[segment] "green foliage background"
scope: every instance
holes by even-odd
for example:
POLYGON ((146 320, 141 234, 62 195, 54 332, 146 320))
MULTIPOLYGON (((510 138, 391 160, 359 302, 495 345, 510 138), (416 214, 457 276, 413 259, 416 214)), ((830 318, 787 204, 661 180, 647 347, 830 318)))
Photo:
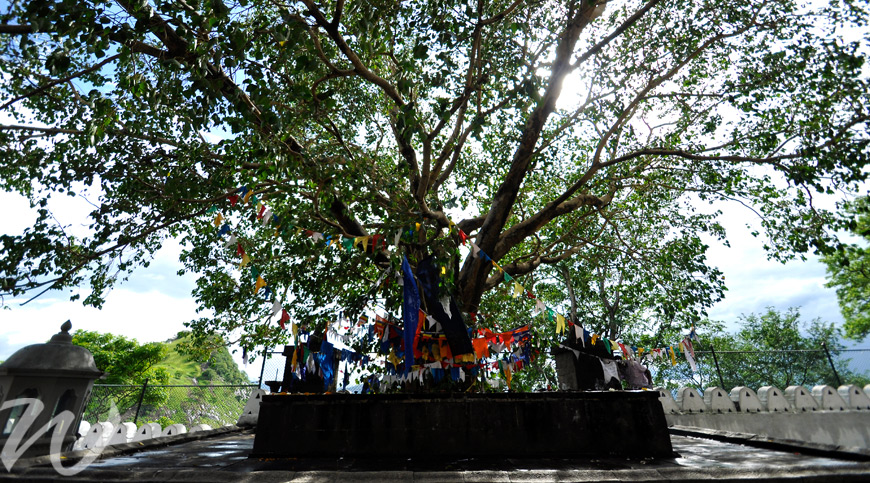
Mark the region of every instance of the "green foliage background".
POLYGON ((73 343, 88 348, 94 355, 97 367, 109 374, 94 387, 84 418, 91 422, 107 420, 116 417, 118 422, 133 421, 143 382, 148 381, 137 423, 158 422, 163 427, 175 423, 190 425, 204 423, 216 427, 236 422, 252 388, 247 375, 239 369, 226 348, 213 350, 207 360, 201 361, 179 351, 188 341, 188 334, 182 332, 175 338, 166 342, 153 342, 140 345, 136 340, 114 335, 78 330, 73 337, 73 343), (233 387, 214 387, 232 384, 233 387), (168 387, 164 386, 194 386, 190 387, 168 387), (119 411, 115 417, 113 410, 119 411))

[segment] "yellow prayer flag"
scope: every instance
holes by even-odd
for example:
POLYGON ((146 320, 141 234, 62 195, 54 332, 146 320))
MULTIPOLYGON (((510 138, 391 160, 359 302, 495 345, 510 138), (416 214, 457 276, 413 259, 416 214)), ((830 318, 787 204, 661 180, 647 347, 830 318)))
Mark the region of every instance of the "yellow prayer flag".
POLYGON ((356 237, 354 238, 353 247, 356 248, 359 244, 362 241, 363 237, 356 237))
POLYGON ((446 267, 443 266, 441 270, 441 274, 444 275, 446 275, 446 267))
POLYGON ((297 226, 294 234, 298 236, 303 230, 304 229, 300 226, 297 226))
POLYGON ((564 317, 560 314, 556 314, 556 333, 564 333, 565 331, 565 321, 564 317))
POLYGON ((399 368, 400 362, 396 354, 394 349, 391 348, 390 354, 389 355, 389 359, 392 364, 397 368, 399 368))
POLYGON ((669 353, 671 358, 672 364, 672 366, 675 366, 677 364, 676 361, 674 350, 672 346, 669 346, 669 353))
POLYGON ((221 213, 217 213, 219 214, 215 217, 214 222, 215 227, 220 227, 221 224, 224 218, 223 217, 221 213))
POLYGON ((637 351, 637 357, 640 357, 644 351, 644 348, 640 347, 639 347, 637 351))
POLYGON ((255 283, 255 295, 259 290, 266 285, 266 282, 259 274, 255 283))
POLYGON ((248 191, 245 195, 243 199, 243 201, 246 205, 248 203, 250 199, 253 194, 253 191, 248 191))
POLYGON ((368 246, 369 237, 367 236, 362 238, 363 250, 363 251, 367 251, 367 244, 368 246))
POLYGON ((525 291, 524 287, 517 282, 515 280, 513 290, 513 297, 515 298, 521 295, 525 291))
POLYGON ((240 268, 243 268, 251 261, 249 256, 245 253, 240 264, 240 268))
POLYGON ((593 334, 591 337, 591 341, 592 345, 595 345, 597 340, 599 336, 597 334, 593 334))
POLYGON ((419 232, 421 227, 421 224, 420 223, 416 223, 415 226, 416 230, 415 231, 419 232))

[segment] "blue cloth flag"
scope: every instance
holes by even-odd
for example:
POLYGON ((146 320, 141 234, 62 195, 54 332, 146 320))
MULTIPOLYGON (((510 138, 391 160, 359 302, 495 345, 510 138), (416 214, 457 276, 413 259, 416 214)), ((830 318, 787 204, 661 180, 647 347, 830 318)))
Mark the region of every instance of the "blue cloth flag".
POLYGON ((407 258, 403 256, 402 264, 403 278, 403 300, 404 344, 406 356, 405 359, 405 374, 409 374, 414 361, 413 352, 413 343, 416 332, 421 301, 419 291, 409 264, 407 258))

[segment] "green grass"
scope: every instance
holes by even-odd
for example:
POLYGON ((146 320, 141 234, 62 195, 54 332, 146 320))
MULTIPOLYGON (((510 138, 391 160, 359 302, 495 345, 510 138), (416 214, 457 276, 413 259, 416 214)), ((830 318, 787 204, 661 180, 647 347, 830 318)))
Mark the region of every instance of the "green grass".
POLYGON ((202 373, 202 368, 201 364, 191 360, 186 356, 180 354, 174 349, 178 344, 179 340, 174 340, 167 343, 168 349, 167 355, 164 359, 158 366, 166 369, 170 375, 170 380, 169 384, 194 384, 194 380, 200 377, 202 373))
POLYGON ((169 384, 174 385, 203 384, 248 384, 248 376, 237 366, 226 348, 219 349, 212 354, 208 362, 201 363, 193 360, 188 356, 179 353, 175 348, 185 339, 181 338, 164 343, 168 349, 166 357, 156 367, 164 368, 170 376, 169 384))

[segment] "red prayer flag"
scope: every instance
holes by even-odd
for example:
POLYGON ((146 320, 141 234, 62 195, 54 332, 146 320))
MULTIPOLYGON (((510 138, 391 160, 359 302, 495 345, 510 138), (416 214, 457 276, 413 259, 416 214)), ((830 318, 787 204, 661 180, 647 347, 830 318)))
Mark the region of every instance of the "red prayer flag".
POLYGON ((504 333, 502 334, 501 335, 501 339, 504 344, 509 347, 510 346, 514 339, 513 334, 511 333, 504 333))
POLYGON ((282 308, 282 315, 279 321, 280 326, 283 331, 285 328, 285 322, 289 321, 290 317, 286 310, 282 308))
POLYGON ((460 229, 459 232, 459 237, 462 244, 465 245, 468 238, 468 236, 465 232, 460 229))
POLYGON ((238 255, 243 257, 245 253, 243 249, 241 244, 239 243, 237 246, 237 253, 238 255))
POLYGON ((378 245, 379 241, 383 243, 384 247, 387 244, 383 235, 373 235, 371 238, 372 244, 371 242, 372 253, 375 253, 377 245, 378 245))

